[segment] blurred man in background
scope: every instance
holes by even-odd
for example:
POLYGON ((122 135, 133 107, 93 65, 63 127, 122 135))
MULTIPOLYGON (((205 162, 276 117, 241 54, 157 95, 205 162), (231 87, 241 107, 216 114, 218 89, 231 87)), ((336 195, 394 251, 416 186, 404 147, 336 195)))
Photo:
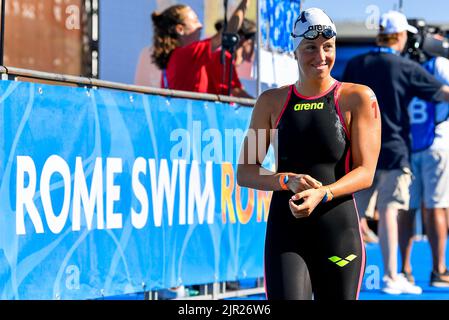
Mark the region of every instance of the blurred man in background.
POLYGON ((378 98, 382 123, 382 142, 379 160, 373 186, 356 194, 356 200, 363 217, 372 197, 375 197, 376 205, 379 212, 379 222, 378 231, 384 267, 384 274, 382 291, 388 294, 422 294, 422 289, 408 281, 402 274, 398 274, 397 254, 398 250, 398 215, 408 213, 410 197, 409 190, 411 179, 410 149, 411 145, 410 134, 410 122, 407 108, 413 97, 417 96, 425 100, 444 101, 449 101, 449 87, 438 81, 417 63, 400 55, 407 43, 407 31, 417 34, 417 29, 408 24, 406 17, 402 13, 395 11, 389 11, 381 16, 379 23, 379 32, 377 38, 377 47, 369 53, 355 57, 349 61, 343 76, 343 81, 358 83, 366 85, 372 88, 378 98))

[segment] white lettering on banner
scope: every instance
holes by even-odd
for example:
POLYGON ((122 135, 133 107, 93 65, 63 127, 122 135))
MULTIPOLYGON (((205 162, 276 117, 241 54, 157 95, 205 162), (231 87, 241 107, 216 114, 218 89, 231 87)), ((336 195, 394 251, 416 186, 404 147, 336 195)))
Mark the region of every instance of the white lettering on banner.
POLYGON ((428 119, 428 115, 426 111, 426 102, 417 98, 414 98, 410 104, 409 107, 409 112, 410 120, 412 124, 420 124, 425 123, 428 119))
POLYGON ((24 208, 25 207, 36 231, 38 233, 44 233, 43 224, 33 200, 36 186, 36 169, 32 158, 28 156, 17 156, 17 171, 16 194, 16 234, 21 235, 26 235, 25 225, 24 208), (28 176, 28 186, 24 187, 25 181, 25 172, 28 176))
POLYGON ((141 204, 141 208, 140 212, 135 211, 133 207, 131 210, 131 222, 134 227, 138 229, 142 228, 146 225, 148 217, 148 195, 144 185, 140 182, 139 178, 139 174, 142 173, 146 176, 146 159, 140 157, 135 160, 132 173, 132 188, 136 197, 141 204))
POLYGON ((186 223, 186 167, 187 163, 186 160, 179 160, 179 184, 180 188, 179 197, 179 224, 181 225, 185 225, 186 223))
POLYGON ((74 178, 73 203, 72 230, 79 231, 81 227, 81 201, 83 205, 86 224, 88 230, 92 230, 92 225, 95 207, 97 208, 97 222, 96 229, 104 229, 103 193, 102 158, 96 158, 93 174, 92 175, 91 190, 89 194, 86 182, 86 179, 83 168, 82 159, 77 156, 74 178))
POLYGON ((122 228, 122 213, 114 213, 114 202, 119 201, 120 199, 120 186, 114 184, 114 177, 115 173, 122 173, 122 159, 118 158, 107 158, 106 163, 107 168, 106 173, 106 186, 107 190, 106 197, 106 223, 107 229, 118 229, 122 228))
POLYGON ((206 168, 204 192, 202 194, 200 189, 201 183, 199 169, 199 163, 196 161, 192 161, 192 163, 189 180, 188 207, 188 224, 193 224, 194 220, 194 209, 196 204, 198 215, 198 220, 201 225, 204 220, 204 214, 207 204, 207 223, 213 225, 215 201, 215 195, 213 189, 213 181, 212 162, 206 162, 206 168))
MULTIPOLYGON (((122 158, 106 158, 106 167, 103 173, 103 158, 96 158, 91 176, 90 190, 86 181, 86 175, 81 157, 75 158, 75 168, 73 174, 73 187, 71 183, 71 174, 70 167, 64 159, 56 155, 52 155, 44 163, 39 183, 43 214, 38 211, 36 204, 39 198, 36 194, 37 177, 36 166, 32 158, 28 156, 17 156, 16 193, 16 235, 23 235, 27 233, 25 221, 30 220, 36 233, 44 233, 44 221, 52 233, 59 234, 66 226, 70 212, 71 214, 71 230, 80 231, 82 225, 88 229, 119 229, 123 227, 123 212, 114 212, 114 205, 121 200, 120 174, 122 173, 122 158), (55 194, 50 191, 63 188, 62 206, 58 215, 54 211, 55 194), (51 184, 52 176, 62 176, 61 180, 51 184), (85 224, 81 222, 84 211, 85 224), (106 202, 105 206, 103 196, 106 202)), ((197 222, 202 225, 206 219, 208 224, 214 223, 215 201, 213 174, 213 163, 208 160, 204 174, 200 174, 200 164, 196 159, 192 162, 187 182, 187 162, 183 160, 173 160, 170 169, 167 159, 161 159, 158 166, 155 159, 145 159, 140 157, 135 160, 132 169, 131 191, 140 205, 138 209, 130 207, 130 217, 133 228, 142 229, 147 225, 149 211, 149 191, 151 193, 153 220, 154 226, 158 227, 162 226, 163 216, 167 215, 168 226, 172 226, 175 204, 178 205, 179 225, 191 224, 195 222, 195 212, 197 212, 197 222), (146 175, 149 167, 149 177, 146 175), (200 180, 204 176, 204 183, 200 180), (146 187, 150 182, 150 189, 146 187)))
POLYGON ((154 223, 157 227, 161 226, 162 222, 163 205, 164 195, 167 200, 168 225, 171 226, 173 221, 174 201, 175 197, 176 184, 178 165, 178 160, 174 160, 172 163, 172 173, 170 177, 167 161, 165 158, 160 161, 159 170, 158 181, 156 181, 156 166, 155 159, 149 159, 148 164, 149 162, 150 173, 153 208, 153 213, 154 223))
POLYGON ((60 156, 53 155, 48 158, 43 167, 40 183, 40 189, 42 202, 48 226, 51 231, 56 234, 60 233, 64 227, 67 220, 70 206, 71 184, 71 178, 70 169, 67 163, 60 156), (60 213, 56 215, 53 208, 50 190, 51 184, 51 178, 55 173, 59 173, 63 177, 64 193, 63 204, 60 213))

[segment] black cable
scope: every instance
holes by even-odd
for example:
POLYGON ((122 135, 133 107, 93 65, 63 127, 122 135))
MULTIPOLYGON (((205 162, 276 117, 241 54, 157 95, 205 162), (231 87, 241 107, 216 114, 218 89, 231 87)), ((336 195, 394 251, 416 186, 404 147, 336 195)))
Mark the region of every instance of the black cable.
MULTIPOLYGON (((227 19, 228 0, 224 0, 224 19, 222 31, 222 44, 221 61, 223 65, 223 74, 222 83, 224 87, 226 80, 226 76, 227 72, 226 67, 226 51, 230 52, 231 56, 229 72, 228 86, 227 95, 230 96, 231 94, 231 86, 233 73, 232 68, 235 55, 235 50, 238 43, 240 39, 238 33, 227 33, 226 31, 228 22, 227 19)), ((227 93, 221 92, 225 94, 227 93)))
POLYGON ((0 65, 3 66, 4 62, 4 43, 5 31, 5 8, 6 0, 0 0, 1 2, 1 27, 0 46, 0 65))
POLYGON ((229 71, 228 88, 228 96, 232 95, 231 94, 231 89, 233 73, 233 63, 235 55, 235 54, 236 53, 232 52, 230 63, 229 71))
POLYGON ((227 14, 228 4, 228 0, 224 0, 224 20, 222 32, 226 32, 228 20, 227 22, 227 14))
MULTIPOLYGON (((223 67, 222 84, 224 85, 226 81, 226 54, 225 41, 225 35, 227 27, 227 16, 228 0, 224 0, 224 18, 223 25, 221 30, 222 34, 222 42, 221 61, 223 67)), ((225 92, 221 92, 219 93, 226 94, 225 92)))

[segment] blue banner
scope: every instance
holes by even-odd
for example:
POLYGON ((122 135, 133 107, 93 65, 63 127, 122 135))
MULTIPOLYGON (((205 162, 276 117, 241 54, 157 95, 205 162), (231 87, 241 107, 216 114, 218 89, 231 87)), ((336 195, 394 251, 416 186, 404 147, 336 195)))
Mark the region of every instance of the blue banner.
POLYGON ((300 0, 261 0, 260 3, 261 19, 260 24, 262 39, 262 43, 263 47, 278 51, 291 52, 293 49, 293 43, 290 34, 292 32, 295 20, 299 14, 300 10, 300 0))
POLYGON ((251 108, 221 103, 171 98, 101 89, 64 87, 20 82, 0 81, 0 299, 84 299, 186 285, 259 277, 263 276, 263 251, 266 222, 271 194, 239 187, 236 182, 237 161, 241 143, 249 123, 251 108))

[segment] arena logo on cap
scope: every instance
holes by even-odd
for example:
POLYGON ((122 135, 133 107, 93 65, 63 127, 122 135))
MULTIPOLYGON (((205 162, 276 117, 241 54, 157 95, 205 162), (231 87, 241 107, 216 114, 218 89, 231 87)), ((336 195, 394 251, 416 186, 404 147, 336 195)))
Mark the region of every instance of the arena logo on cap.
POLYGON ((295 27, 297 23, 300 22, 305 23, 307 22, 307 18, 305 16, 305 11, 303 11, 299 17, 297 19, 295 23, 295 27))
POLYGON ((310 26, 309 26, 307 31, 312 30, 322 31, 328 29, 332 29, 332 26, 326 25, 312 25, 310 26))

